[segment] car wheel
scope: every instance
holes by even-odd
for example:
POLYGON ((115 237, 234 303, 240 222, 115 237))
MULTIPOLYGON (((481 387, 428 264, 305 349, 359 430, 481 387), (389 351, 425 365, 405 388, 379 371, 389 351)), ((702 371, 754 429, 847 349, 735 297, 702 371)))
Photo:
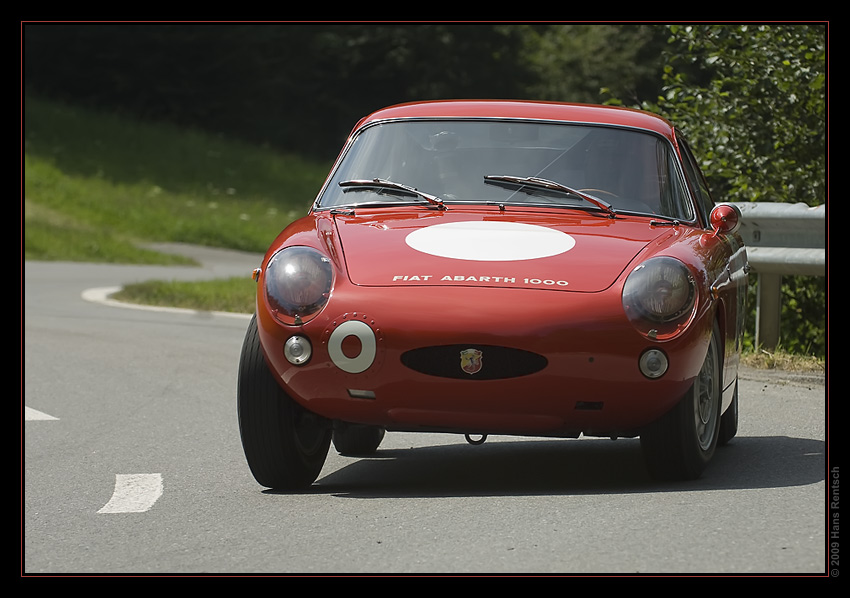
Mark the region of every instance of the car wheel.
POLYGON ((288 396, 278 383, 266 364, 258 338, 256 315, 249 325, 242 348, 238 376, 237 403, 240 434, 246 458, 252 473, 259 484, 274 489, 297 489, 309 486, 317 479, 328 453, 331 439, 331 426, 329 421, 305 409, 288 396))
POLYGON ((661 480, 688 480, 698 478, 714 454, 720 429, 721 385, 721 353, 719 345, 719 329, 715 324, 704 362, 698 375, 690 389, 674 408, 641 433, 640 441, 647 468, 652 477, 661 480))
POLYGON ((732 402, 721 417, 718 444, 722 446, 727 444, 737 433, 738 427, 739 410, 738 389, 737 381, 736 383, 732 402))
POLYGON ((385 435, 384 427, 361 425, 340 422, 335 425, 332 438, 334 446, 341 455, 355 456, 371 455, 375 453, 385 435))

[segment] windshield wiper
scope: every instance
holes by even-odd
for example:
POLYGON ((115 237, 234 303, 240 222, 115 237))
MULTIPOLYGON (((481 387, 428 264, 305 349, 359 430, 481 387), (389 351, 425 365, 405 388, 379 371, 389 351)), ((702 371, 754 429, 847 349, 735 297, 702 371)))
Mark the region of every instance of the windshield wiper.
POLYGON ((667 220, 657 221, 659 220, 650 220, 650 226, 672 226, 676 227, 680 226, 680 220, 673 218, 667 220))
POLYGON ((422 198, 439 209, 443 210, 447 209, 442 199, 434 195, 420 191, 416 188, 389 180, 375 178, 370 180, 351 180, 339 182, 339 186, 345 191, 352 188, 369 188, 382 190, 397 191, 416 197, 422 198))
POLYGON ((614 216, 615 212, 612 205, 605 201, 557 182, 537 177, 523 177, 508 175, 484 175, 485 183, 496 184, 505 183, 519 186, 520 190, 524 187, 535 189, 554 190, 562 193, 574 195, 596 206, 612 216, 614 216))

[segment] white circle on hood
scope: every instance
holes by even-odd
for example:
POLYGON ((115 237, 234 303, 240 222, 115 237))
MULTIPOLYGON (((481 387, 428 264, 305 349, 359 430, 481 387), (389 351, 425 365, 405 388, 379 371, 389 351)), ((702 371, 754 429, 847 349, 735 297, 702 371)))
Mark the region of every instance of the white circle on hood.
POLYGON ((537 259, 557 255, 570 250, 575 244, 575 238, 565 233, 548 227, 512 222, 464 221, 435 225, 416 230, 406 237, 406 243, 414 249, 431 255, 453 259, 476 261, 513 261, 537 259))

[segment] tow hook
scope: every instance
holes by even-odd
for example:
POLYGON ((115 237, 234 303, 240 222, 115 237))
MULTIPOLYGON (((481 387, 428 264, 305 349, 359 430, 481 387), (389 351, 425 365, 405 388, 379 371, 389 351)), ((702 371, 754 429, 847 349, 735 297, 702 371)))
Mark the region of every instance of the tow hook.
POLYGON ((465 434, 465 438, 468 443, 475 446, 483 444, 487 440, 487 435, 483 434, 477 435, 479 437, 475 438, 470 434, 465 434))

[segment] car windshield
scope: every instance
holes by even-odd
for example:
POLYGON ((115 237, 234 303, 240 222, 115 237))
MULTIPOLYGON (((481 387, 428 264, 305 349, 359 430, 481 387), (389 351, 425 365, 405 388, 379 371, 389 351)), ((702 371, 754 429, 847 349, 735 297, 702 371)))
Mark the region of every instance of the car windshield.
POLYGON ((420 203, 427 207, 469 203, 490 203, 504 205, 565 206, 593 210, 649 214, 688 221, 694 218, 670 144, 656 135, 631 129, 602 126, 516 121, 477 120, 414 120, 386 122, 369 127, 355 137, 316 204, 320 208, 409 203, 420 203))

